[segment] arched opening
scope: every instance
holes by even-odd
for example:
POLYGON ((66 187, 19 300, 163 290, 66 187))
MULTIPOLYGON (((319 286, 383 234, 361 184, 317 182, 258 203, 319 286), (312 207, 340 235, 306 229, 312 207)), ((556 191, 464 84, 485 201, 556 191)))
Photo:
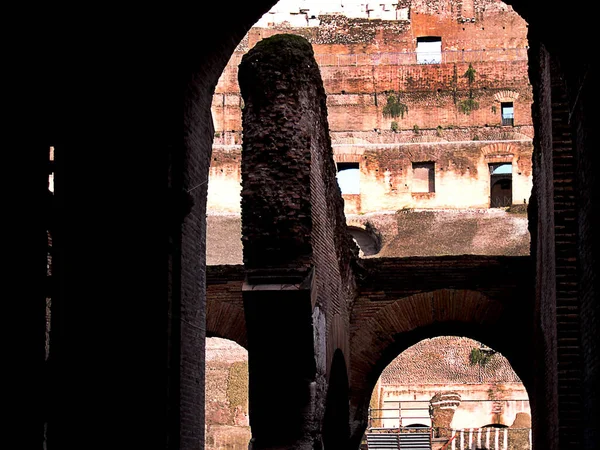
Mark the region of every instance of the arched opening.
POLYGON ((498 164, 490 164, 490 207, 496 208, 507 207, 511 206, 513 202, 512 183, 512 165, 509 163, 502 163, 498 164))
MULTIPOLYGON (((114 20, 114 14, 96 22, 104 27, 120 26, 111 39, 99 39, 92 22, 65 20, 61 11, 50 10, 41 27, 23 14, 23 27, 39 45, 27 59, 18 48, 14 62, 23 70, 14 90, 21 93, 15 148, 32 149, 54 135, 69 149, 71 166, 69 184, 73 194, 65 199, 63 215, 75 210, 82 224, 90 217, 89 230, 74 223, 61 229, 67 267, 62 279, 65 329, 61 358, 53 368, 60 399, 70 406, 54 416, 54 447, 95 433, 100 441, 109 442, 122 430, 126 439, 163 440, 167 434, 173 444, 192 447, 198 437, 186 424, 200 424, 203 416, 194 416, 200 404, 184 381, 194 380, 202 387, 203 329, 203 195, 195 196, 194 213, 168 243, 177 249, 168 255, 169 293, 164 295, 166 277, 148 275, 167 268, 161 251, 164 235, 158 223, 163 214, 154 194, 164 192, 165 166, 170 165, 168 218, 180 219, 180 201, 206 179, 212 129, 208 112, 217 75, 252 20, 274 3, 258 1, 233 10, 221 4, 205 5, 206 15, 187 14, 184 39, 173 33, 158 33, 155 24, 148 30, 149 21, 114 20), (115 405, 112 431, 96 433, 98 413, 115 405), (223 28, 198 27, 198 17, 221 17, 226 11, 231 19, 223 28), (185 57, 183 82, 173 69, 173 49, 183 46, 185 57), (165 409, 176 412, 167 425, 148 433, 148 419, 163 419, 165 409), (128 382, 156 372, 162 379, 152 382, 152 392, 128 382), (74 34, 89 51, 74 59, 69 41, 74 34), (116 161, 98 165, 98 157, 110 148, 116 161), (159 170, 139 170, 140 159, 155 162, 159 170), (185 137, 181 129, 181 98, 185 98, 185 137), (92 250, 80 245, 89 234, 96 238, 92 250), (132 47, 153 57, 130 58, 132 47), (131 425, 132 413, 138 413, 145 426, 131 425), (73 198, 89 189, 86 203, 73 198), (197 405, 190 415, 184 410, 186 403, 197 405), (79 377, 61 377, 75 368, 79 377), (104 178, 107 188, 94 190, 104 178), (110 369, 110 378, 96 368, 110 369), (97 86, 84 96, 85 86, 97 86), (151 320, 139 320, 143 310, 151 320), (174 162, 158 156, 169 153, 174 162), (57 127, 49 133, 47 121, 57 127), (51 65, 63 70, 43 70, 51 65), (82 292, 87 292, 87 301, 81 301, 82 292), (158 364, 165 370, 151 371, 158 364)), ((537 130, 541 146, 532 229, 537 231, 534 247, 538 267, 539 307, 532 320, 539 346, 532 357, 540 376, 537 405, 558 404, 558 392, 567 391, 578 378, 557 369, 573 355, 577 359, 576 376, 582 375, 584 400, 573 402, 573 409, 584 417, 580 425, 562 425, 572 411, 570 402, 560 403, 560 410, 538 412, 539 437, 547 430, 556 430, 547 441, 581 442, 590 449, 596 408, 594 371, 597 306, 595 266, 597 247, 591 236, 597 207, 593 200, 597 184, 592 158, 596 137, 592 130, 591 99, 597 98, 594 65, 569 54, 583 39, 594 17, 581 7, 542 11, 530 2, 513 1, 532 19, 532 36, 536 37, 531 54, 538 58, 530 67, 536 79, 537 130), (573 142, 558 142, 554 157, 562 153, 576 162, 553 166, 552 141, 554 131, 573 142), (577 345, 554 339, 573 324, 579 329, 577 345), (575 194, 566 204, 553 193, 554 186, 575 194), (566 287, 557 282, 573 272, 574 282, 566 287), (554 253, 566 264, 555 269, 554 253), (536 326, 551 322, 550 329, 536 326), (573 224, 574 234, 565 225, 573 224)), ((38 348, 43 347, 43 320, 29 320, 34 316, 43 319, 43 301, 23 302, 14 318, 24 321, 21 334, 29 339, 33 330, 38 348)), ((25 372, 41 378, 43 350, 29 359, 30 346, 15 339, 18 351, 28 352, 25 372)), ((27 280, 43 286, 45 278, 26 268, 27 280)), ((403 188, 393 177, 387 177, 379 171, 390 191, 403 188)), ((41 258, 42 270, 46 243, 36 241, 34 257, 41 258)), ((39 419, 35 417, 26 430, 39 437, 39 419)), ((37 299, 40 294, 23 285, 24 296, 37 299)), ((156 19, 170 32, 167 14, 156 19)), ((35 201, 44 195, 44 185, 35 189, 35 201)), ((462 21, 456 32, 466 31, 471 24, 462 21)), ((414 129, 415 139, 424 139, 420 126, 414 129)), ((39 390, 30 397, 39 406, 39 390)))
POLYGON ((417 131, 415 128, 415 133, 417 131))
POLYGON ((455 445, 459 448, 489 448, 490 438, 510 447, 521 445, 530 449, 531 413, 527 391, 507 359, 500 353, 473 339, 456 336, 441 336, 422 340, 403 351, 383 370, 372 393, 369 411, 369 423, 364 440, 378 442, 383 434, 397 434, 399 442, 408 439, 418 439, 414 433, 420 432, 422 441, 433 447, 446 445, 457 439, 455 445))
POLYGON ((380 252, 381 244, 380 238, 372 230, 372 228, 370 232, 369 230, 354 226, 349 226, 348 229, 349 232, 352 236, 359 248, 362 256, 373 256, 380 252))

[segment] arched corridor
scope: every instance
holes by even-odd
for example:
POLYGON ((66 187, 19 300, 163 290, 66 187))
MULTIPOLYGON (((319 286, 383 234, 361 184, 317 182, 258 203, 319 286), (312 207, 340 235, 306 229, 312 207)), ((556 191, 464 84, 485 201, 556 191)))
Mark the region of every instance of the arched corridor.
MULTIPOLYGON (((11 78, 5 146, 20 158, 16 193, 23 195, 11 200, 7 287, 18 293, 5 315, 17 324, 10 340, 8 388, 19 397, 8 404, 6 445, 12 448, 80 449, 83 441, 89 448, 202 448, 204 442, 206 299, 205 237, 206 189, 214 132, 210 108, 217 80, 246 31, 276 2, 259 0, 240 4, 200 3, 174 7, 107 8, 16 5, 10 26, 25 38, 10 49, 6 62, 11 78), (46 294, 52 294, 51 356, 45 361, 46 294), (55 145, 54 199, 48 206, 48 149, 55 145), (46 275, 48 214, 54 223, 52 277, 46 275)), ((572 51, 582 46, 587 53, 594 18, 589 4, 578 0, 564 8, 549 8, 521 0, 507 2, 528 22, 529 71, 533 92, 534 155, 529 224, 532 239, 533 311, 521 328, 532 332, 529 357, 534 446, 541 449, 593 449, 597 446, 598 392, 598 240, 593 232, 598 226, 595 114, 598 81, 596 65, 572 51)), ((319 364, 315 373, 325 376, 337 347, 349 360, 350 321, 324 301, 313 317, 311 294, 305 291, 290 329, 279 323, 278 333, 298 331, 302 356, 319 364)), ((302 381, 294 392, 300 401, 312 397, 324 401, 326 391, 311 391, 311 383, 302 381)), ((353 310, 343 301, 335 305, 353 310)), ((299 417, 303 408, 293 408, 299 417)))
POLYGON ((440 336, 422 340, 400 353, 383 371, 377 382, 370 400, 369 421, 364 440, 376 440, 382 434, 391 433, 400 435, 419 432, 429 436, 432 449, 457 441, 451 447, 460 449, 473 448, 531 448, 531 413, 527 391, 505 357, 500 353, 472 339, 454 336, 440 336), (489 427, 506 428, 506 432, 489 432, 489 427), (501 443, 494 446, 497 433, 501 443), (524 426, 528 419, 530 425, 524 426))

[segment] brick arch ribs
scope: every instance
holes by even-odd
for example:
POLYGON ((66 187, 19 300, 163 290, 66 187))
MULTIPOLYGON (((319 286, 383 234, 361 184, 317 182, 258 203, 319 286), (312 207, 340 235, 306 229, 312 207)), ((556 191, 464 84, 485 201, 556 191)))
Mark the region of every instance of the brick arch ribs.
POLYGON ((243 347, 247 348, 246 328, 245 323, 244 310, 238 306, 218 301, 207 302, 206 333, 207 337, 218 337, 231 340, 243 347))
POLYGON ((231 340, 247 349, 246 325, 242 295, 242 287, 245 275, 243 265, 213 265, 206 268, 206 335, 212 337, 219 337, 231 340))
MULTIPOLYGON (((440 289, 433 291, 419 293, 384 304, 366 321, 357 320, 355 314, 353 321, 351 340, 352 353, 350 362, 351 420, 353 442, 358 442, 365 430, 367 424, 369 403, 372 390, 385 367, 399 354, 407 348, 423 339, 444 335, 456 335, 468 337, 481 341, 501 352, 511 361, 510 355, 517 357, 529 347, 517 339, 505 339, 506 334, 513 331, 511 307, 500 300, 495 300, 479 292, 465 289, 440 289)), ((527 376, 513 367, 522 378, 525 383, 527 376)))

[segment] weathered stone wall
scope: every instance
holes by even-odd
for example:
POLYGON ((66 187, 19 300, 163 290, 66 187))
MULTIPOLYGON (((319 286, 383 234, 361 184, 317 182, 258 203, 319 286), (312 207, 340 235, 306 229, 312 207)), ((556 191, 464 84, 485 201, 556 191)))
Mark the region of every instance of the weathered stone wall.
MULTIPOLYGON (((177 160, 184 147, 181 100, 189 101, 195 139, 187 151, 202 157, 210 154, 210 102, 216 80, 234 46, 253 22, 275 2, 258 0, 235 5, 208 2, 186 11, 183 25, 171 8, 136 8, 128 17, 124 11, 82 9, 80 13, 106 14, 97 21, 80 22, 59 8, 31 11, 25 3, 21 14, 13 14, 13 26, 37 44, 26 49, 17 47, 5 65, 16 68, 12 91, 18 93, 8 109, 13 111, 7 148, 17 149, 26 169, 19 185, 28 194, 15 199, 23 225, 10 239, 18 243, 9 265, 23 278, 11 277, 21 296, 6 315, 18 321, 9 360, 14 363, 14 390, 22 393, 9 420, 18 447, 41 446, 46 419, 39 411, 48 411, 48 447, 77 448, 92 435, 97 446, 151 447, 168 442, 176 446, 202 446, 198 406, 182 421, 178 420, 181 405, 195 400, 196 395, 179 395, 184 382, 203 392, 201 362, 179 358, 180 342, 166 334, 167 319, 176 327, 181 317, 168 308, 183 292, 203 296, 203 258, 190 243, 189 259, 180 258, 178 267, 166 264, 161 249, 165 239, 161 218, 176 215, 162 196, 170 156, 177 160), (46 238, 40 215, 46 192, 44 153, 51 142, 65 158, 57 162, 56 193, 61 207, 56 209, 56 250, 65 266, 56 273, 61 303, 53 304, 52 318, 64 328, 52 337, 51 363, 44 364, 43 335, 44 300, 39 288, 45 285, 46 238), (50 387, 41 392, 43 367, 50 367, 50 387), (193 366, 189 379, 178 378, 179 364, 193 366), (182 271, 199 289, 181 290, 182 271), (111 410, 111 427, 97 432, 107 410, 111 410), (216 18, 220 27, 201 26, 203 18, 216 18), (184 75, 175 70, 178 55, 184 55, 184 75), (74 53, 73 35, 85 52, 74 53), (106 164, 98 164, 98 155, 107 154, 106 164), (47 393, 57 395, 43 406, 47 393), (184 86, 196 85, 192 94, 184 86), (163 380, 167 369, 173 378, 163 380), (147 20, 138 20, 142 10, 147 20), (119 73, 112 70, 118 60, 119 73)), ((584 395, 571 403, 585 407, 581 423, 569 409, 561 410, 561 418, 572 418, 585 429, 563 419, 562 443, 554 433, 556 404, 546 399, 543 390, 570 392, 574 385, 551 376, 564 368, 561 357, 553 359, 543 344, 534 354, 545 362, 541 376, 536 434, 540 437, 538 448, 595 448, 597 444, 597 346, 598 239, 590 237, 597 224, 597 165, 596 100, 597 73, 594 62, 576 55, 562 70, 587 81, 570 85, 571 94, 555 103, 568 111, 570 130, 579 140, 573 156, 577 158, 576 195, 578 230, 578 272, 584 282, 575 302, 584 307, 577 316, 583 337, 578 348, 583 355, 584 395), (580 437, 584 442, 568 442, 564 432, 580 437)), ((589 35, 597 20, 591 2, 576 1, 560 8, 548 8, 535 1, 509 0, 528 18, 531 32, 538 32, 550 56, 571 53, 583 43, 584 52, 592 49, 589 35)), ((538 283, 548 287, 561 279, 553 270, 552 235, 545 234, 540 238, 538 283)), ((551 300, 538 310, 532 329, 554 320, 551 300)), ((177 194, 206 180, 208 169, 199 167, 187 184, 176 184, 177 194)), ((552 123, 553 115, 544 113, 536 124, 536 136, 552 123)), ((191 240, 202 241, 202 207, 197 205, 198 233, 191 233, 191 240)), ((551 331, 537 335, 544 345, 557 337, 551 331)), ((190 173, 179 165, 173 170, 174 177, 189 177, 190 173)), ((538 225, 552 220, 554 212, 547 208, 538 225)), ((546 204, 547 192, 539 191, 539 204, 546 204)), ((532 74, 545 71, 540 65, 533 65, 532 74)), ((553 180, 553 174, 547 171, 540 180, 553 180)), ((536 89, 544 91, 546 83, 536 82, 536 89)), ((193 321, 201 327, 201 315, 193 321)))
POLYGON ((207 272, 207 286, 211 286, 206 292, 206 332, 208 336, 228 339, 245 348, 247 347, 247 336, 243 302, 242 293, 242 288, 245 275, 244 267, 240 265, 230 265, 218 266, 212 265, 207 272))
POLYGON ((348 202, 345 213, 360 213, 420 207, 425 208, 486 208, 490 206, 490 174, 489 163, 512 163, 512 203, 524 204, 529 201, 531 186, 531 155, 532 147, 530 141, 497 142, 481 141, 464 143, 428 143, 404 145, 383 145, 336 147, 336 157, 341 161, 359 161, 360 175, 360 204, 348 202), (414 193, 412 162, 434 162, 435 185, 434 192, 424 193, 414 193))
POLYGON ((423 338, 444 335, 462 335, 484 342, 507 357, 521 379, 531 382, 532 369, 530 364, 532 348, 529 322, 533 313, 531 279, 533 270, 529 258, 499 257, 468 257, 458 257, 429 258, 367 259, 362 262, 367 273, 360 285, 360 293, 354 306, 351 327, 352 355, 350 377, 353 412, 357 427, 354 431, 360 434, 361 420, 366 426, 367 402, 358 398, 366 394, 370 395, 379 375, 396 356, 423 338), (376 273, 369 270, 375 263, 377 267, 376 273), (379 355, 373 359, 366 355, 379 355), (514 331, 507 334, 509 328, 514 331))
MULTIPOLYGON (((476 61, 472 63, 476 73, 474 82, 471 87, 473 96, 478 104, 477 108, 465 114, 459 104, 469 96, 469 88, 464 75, 469 66, 469 62, 431 65, 378 65, 377 61, 365 59, 365 63, 375 64, 360 66, 324 66, 320 67, 328 97, 327 101, 332 131, 355 131, 377 129, 389 130, 392 121, 396 121, 400 129, 411 129, 416 125, 422 129, 435 129, 439 127, 456 127, 501 126, 500 102, 511 101, 514 105, 514 125, 531 125, 531 93, 527 77, 527 61, 476 61), (401 100, 407 107, 407 113, 397 118, 387 118, 382 115, 389 93, 399 94, 401 100)), ((218 133, 241 129, 241 104, 239 94, 234 92, 217 92, 213 100, 213 115, 218 133)))
POLYGON ((500 353, 495 353, 484 366, 470 364, 470 353, 473 348, 478 348, 482 345, 475 340, 463 337, 447 336, 425 339, 403 351, 381 374, 381 387, 398 385, 413 386, 416 382, 426 385, 437 385, 445 383, 457 384, 498 383, 521 383, 520 379, 512 368, 509 361, 500 353))
POLYGON ((535 142, 534 159, 536 200, 533 204, 532 227, 534 234, 532 253, 536 256, 538 284, 536 295, 536 338, 537 352, 536 365, 537 377, 542 380, 535 398, 533 421, 535 429, 544 427, 549 431, 535 435, 535 444, 549 448, 581 448, 596 444, 598 411, 597 402, 597 389, 591 389, 590 379, 598 376, 596 344, 582 343, 597 332, 597 320, 598 302, 592 307, 589 299, 597 289, 597 264, 590 263, 590 256, 598 244, 590 240, 589 229, 594 219, 587 219, 590 209, 589 197, 597 180, 590 167, 595 167, 591 153, 585 152, 583 141, 595 139, 595 134, 586 132, 582 122, 575 127, 574 110, 580 114, 586 103, 579 100, 585 89, 594 89, 594 84, 585 83, 586 68, 574 68, 571 51, 564 49, 556 55, 543 44, 534 41, 531 70, 535 84, 534 122, 538 131, 535 142), (583 403, 576 402, 574 392, 586 399, 583 403), (556 364, 563 369, 556 371, 556 364))
MULTIPOLYGON (((390 212, 347 215, 347 225, 364 229, 368 228, 380 236, 379 253, 369 256, 363 255, 362 258, 456 255, 466 254, 523 256, 530 254, 530 239, 527 214, 520 208, 494 208, 490 209, 446 209, 442 210, 408 209, 390 212)), ((207 216, 207 265, 242 264, 242 249, 240 216, 235 214, 212 215, 207 216)))
MULTIPOLYGON (((445 142, 360 144, 338 144, 334 148, 336 162, 357 162, 360 170, 359 194, 344 194, 346 214, 364 213, 380 211, 393 211, 405 208, 486 208, 491 205, 490 163, 510 163, 512 167, 512 204, 528 204, 531 193, 531 156, 533 147, 530 139, 515 141, 496 141, 474 140, 466 142, 445 142), (412 162, 434 162, 435 193, 414 193, 412 162)), ((208 199, 209 212, 240 212, 239 195, 239 150, 235 148, 214 148, 208 199)))
POLYGON ((213 104, 213 112, 217 133, 240 130, 240 99, 235 74, 242 54, 262 39, 278 33, 294 33, 306 37, 313 45, 328 97, 329 118, 331 131, 348 130, 389 129, 391 120, 381 116, 388 92, 401 93, 402 100, 408 107, 408 114, 396 119, 401 129, 410 129, 415 125, 425 130, 449 125, 469 127, 500 124, 500 101, 514 101, 516 125, 531 125, 531 91, 527 74, 527 23, 502 2, 489 1, 464 16, 460 6, 447 1, 439 1, 435 8, 414 2, 409 20, 392 21, 349 18, 342 15, 322 16, 318 27, 293 27, 287 26, 253 27, 232 57, 217 86, 213 104), (420 36, 440 36, 442 40, 442 64, 416 64, 416 39, 420 36), (459 112, 459 102, 468 95, 470 89, 480 106, 469 115, 459 112), (470 84, 464 75, 471 61, 476 72, 474 82, 470 84))
POLYGON ((247 53, 241 65, 239 79, 245 103, 244 114, 244 149, 242 153, 242 232, 244 244, 244 263, 248 269, 288 266, 295 269, 308 268, 312 260, 312 241, 313 223, 311 215, 312 203, 311 151, 313 126, 319 124, 323 127, 321 107, 325 96, 319 89, 320 76, 316 65, 312 59, 312 50, 304 39, 290 35, 278 35, 269 40, 264 40, 247 53), (295 71, 301 66, 307 70, 299 72, 295 71))
POLYGON ((207 196, 207 212, 211 214, 225 212, 235 212, 239 214, 241 211, 241 145, 237 146, 213 148, 211 164, 210 163, 209 182, 207 196))
POLYGON ((217 86, 212 107, 216 133, 208 203, 208 210, 234 212, 240 207, 234 196, 239 192, 240 177, 234 164, 242 137, 241 112, 243 107, 236 76, 241 57, 261 39, 281 33, 293 33, 304 37, 312 44, 327 97, 327 113, 336 162, 361 162, 361 195, 344 195, 346 214, 414 207, 486 207, 490 205, 489 155, 484 159, 473 152, 473 146, 485 147, 484 141, 516 141, 501 161, 513 163, 513 202, 521 204, 529 200, 531 185, 531 109, 532 95, 527 72, 527 25, 512 9, 501 2, 487 1, 468 6, 447 1, 406 4, 411 11, 407 20, 371 20, 346 17, 342 15, 322 15, 318 27, 292 27, 288 24, 252 28, 232 56, 217 86), (436 193, 424 195, 411 195, 410 162, 436 161, 436 193), (416 64, 416 37, 425 36, 442 36, 442 59, 440 64, 416 64), (391 94, 396 95, 407 109, 398 117, 384 116, 384 109, 391 94), (501 102, 512 102, 514 107, 514 126, 502 126, 501 102), (370 153, 376 158, 397 159, 395 164, 371 168, 370 153), (412 143, 410 147, 393 149, 372 144, 412 143), (470 63, 476 72, 471 83, 465 75, 470 63), (437 168, 441 152, 451 167, 437 168), (464 101, 471 96, 477 105, 465 111, 464 101), (433 155, 426 143, 437 148, 433 155), (464 166, 472 167, 465 175, 464 166), (452 141, 454 146, 443 146, 452 141))
POLYGON ((205 446, 206 450, 240 449, 247 448, 251 437, 248 410, 248 353, 244 348, 228 340, 217 338, 207 338, 206 343, 206 379, 205 383, 206 397, 205 409, 206 425, 206 437, 205 446))

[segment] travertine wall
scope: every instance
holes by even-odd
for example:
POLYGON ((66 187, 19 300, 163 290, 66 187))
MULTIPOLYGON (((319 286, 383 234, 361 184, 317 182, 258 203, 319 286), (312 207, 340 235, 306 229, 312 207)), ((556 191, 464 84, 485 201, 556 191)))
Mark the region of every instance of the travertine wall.
POLYGON ((241 112, 244 106, 237 80, 238 65, 242 56, 260 40, 281 33, 297 34, 305 37, 313 47, 327 97, 327 113, 336 162, 360 162, 360 195, 344 195, 346 213, 361 213, 410 207, 439 208, 490 207, 490 181, 488 163, 509 162, 513 164, 512 185, 513 203, 522 204, 528 201, 531 191, 531 159, 533 131, 531 117, 532 94, 527 71, 527 23, 504 3, 490 0, 457 4, 448 0, 434 2, 404 2, 400 9, 407 11, 400 20, 375 20, 337 15, 320 15, 316 26, 291 26, 287 22, 252 27, 236 49, 219 81, 213 99, 212 112, 216 130, 208 196, 208 211, 239 212, 240 177, 238 164, 242 138, 241 112), (435 193, 413 194, 411 184, 411 162, 435 161, 435 193), (441 36, 441 58, 439 64, 417 64, 417 38, 424 36, 441 36), (396 95, 406 110, 395 118, 383 113, 390 95, 396 95), (511 102, 515 110, 512 126, 502 126, 501 102, 511 102), (476 107, 464 110, 464 101, 472 97, 476 107), (476 71, 470 81, 466 73, 470 66, 476 71))
MULTIPOLYGON (((512 167, 512 204, 528 204, 531 193, 531 162, 532 144, 530 139, 505 141, 433 142, 417 143, 339 144, 334 148, 336 162, 357 162, 360 169, 359 194, 344 194, 345 214, 398 210, 404 208, 490 208, 491 183, 489 165, 495 163, 510 163, 512 167), (415 193, 414 188, 412 162, 434 162, 435 191, 430 193, 415 193)), ((240 212, 240 148, 214 148, 208 197, 208 212, 240 212)))

